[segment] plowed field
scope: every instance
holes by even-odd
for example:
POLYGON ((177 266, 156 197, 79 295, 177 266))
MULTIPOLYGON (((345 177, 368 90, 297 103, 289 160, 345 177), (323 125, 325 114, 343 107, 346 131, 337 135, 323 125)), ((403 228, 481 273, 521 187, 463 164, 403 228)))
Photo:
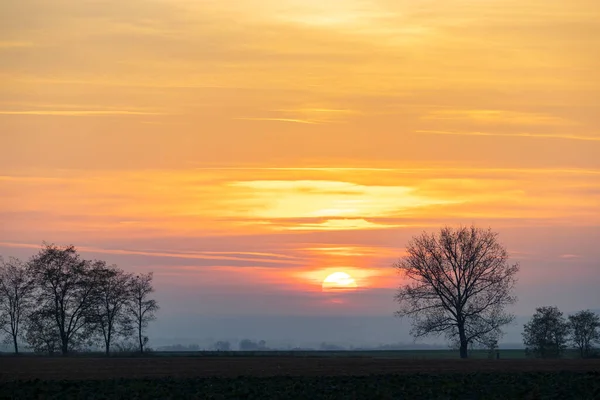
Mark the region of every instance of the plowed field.
POLYGON ((579 372, 600 371, 600 360, 421 360, 358 358, 240 357, 161 357, 135 358, 69 358, 1 357, 0 362, 0 381, 30 380, 34 379, 47 380, 100 380, 107 379, 228 377, 247 376, 263 377, 276 376, 357 376, 391 374, 496 372, 557 372, 564 371, 579 372))

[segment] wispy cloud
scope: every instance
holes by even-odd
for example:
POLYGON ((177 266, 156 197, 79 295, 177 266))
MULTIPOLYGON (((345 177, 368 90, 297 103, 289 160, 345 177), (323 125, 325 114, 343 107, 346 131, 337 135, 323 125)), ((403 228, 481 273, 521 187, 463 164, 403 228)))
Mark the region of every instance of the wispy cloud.
POLYGON ((124 116, 147 115, 165 115, 167 114, 156 112, 120 110, 24 110, 0 110, 0 115, 19 115, 42 116, 124 116))
MULTIPOLYGON (((302 265, 302 261, 290 256, 267 253, 243 252, 197 252, 185 251, 181 252, 173 251, 153 251, 129 249, 109 249, 87 246, 77 246, 78 250, 85 252, 105 254, 124 255, 132 255, 152 257, 190 259, 233 261, 240 261, 264 264, 275 264, 279 265, 283 264, 298 265, 302 265), (254 257, 246 257, 248 256, 256 256, 254 257), (273 257, 271 258, 263 258, 265 257, 273 257)), ((29 243, 0 242, 0 246, 37 249, 41 246, 29 243)))
POLYGON ((254 117, 237 117, 232 119, 237 120, 258 121, 262 121, 285 122, 292 123, 309 124, 319 124, 319 122, 307 120, 300 119, 286 118, 274 118, 254 117))
POLYGON ((475 109, 473 110, 434 110, 425 115, 422 119, 435 120, 459 120, 487 124, 531 125, 568 126, 573 126, 578 125, 575 121, 567 120, 556 116, 539 113, 499 110, 483 110, 475 109))
POLYGON ((581 255, 571 254, 563 254, 558 257, 561 259, 578 259, 583 257, 581 255))
POLYGON ((309 222, 302 222, 289 226, 280 227, 282 230, 301 231, 336 231, 359 230, 386 229, 404 227, 409 226, 404 224, 384 224, 373 222, 360 218, 346 218, 344 219, 328 219, 322 222, 311 223, 309 222))
POLYGON ((28 48, 33 47, 36 45, 32 42, 28 41, 4 41, 0 40, 0 50, 3 49, 24 48, 28 48))
POLYGON ((435 135, 473 136, 507 137, 520 137, 529 138, 552 139, 574 140, 583 141, 600 141, 600 137, 596 136, 577 135, 569 134, 558 134, 536 133, 506 133, 484 132, 454 131, 428 130, 416 130, 417 133, 435 135))
POLYGON ((343 109, 337 109, 318 107, 301 107, 303 108, 287 109, 278 109, 272 111, 282 114, 284 118, 299 118, 304 120, 322 124, 347 122, 348 117, 355 115, 361 115, 362 113, 357 110, 343 109))

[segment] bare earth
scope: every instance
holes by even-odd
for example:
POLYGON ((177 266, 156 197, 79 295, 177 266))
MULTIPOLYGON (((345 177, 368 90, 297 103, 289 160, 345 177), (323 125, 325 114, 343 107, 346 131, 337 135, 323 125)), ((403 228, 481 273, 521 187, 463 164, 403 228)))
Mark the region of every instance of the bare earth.
POLYGON ((0 362, 0 381, 25 380, 39 379, 44 380, 73 380, 131 378, 160 378, 164 377, 181 378, 209 377, 268 376, 285 375, 300 376, 368 375, 375 374, 480 372, 569 371, 600 371, 600 360, 416 360, 396 359, 311 357, 307 358, 289 357, 183 357, 119 358, 73 358, 1 357, 0 362))

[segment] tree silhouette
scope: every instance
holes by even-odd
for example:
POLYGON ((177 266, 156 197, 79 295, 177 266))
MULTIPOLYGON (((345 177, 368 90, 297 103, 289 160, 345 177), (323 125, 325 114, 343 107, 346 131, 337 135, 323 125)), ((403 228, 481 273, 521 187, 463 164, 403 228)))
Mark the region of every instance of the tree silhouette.
POLYGON ((90 322, 94 325, 94 329, 101 335, 104 342, 106 356, 110 354, 111 343, 117 335, 123 335, 125 336, 131 332, 131 319, 126 318, 126 306, 131 297, 131 276, 125 273, 115 266, 107 267, 105 261, 97 261, 96 278, 96 289, 94 292, 94 297, 93 305, 90 310, 89 318, 90 322))
POLYGON ((27 313, 32 305, 32 294, 34 287, 33 281, 30 278, 25 264, 17 258, 11 258, 6 263, 0 256, 0 329, 12 340, 15 354, 19 354, 19 339, 22 335, 21 329, 27 313))
POLYGON ((128 313, 132 319, 138 338, 140 352, 144 354, 144 348, 148 341, 148 338, 144 336, 144 331, 148 324, 156 318, 155 313, 160 309, 156 301, 149 296, 155 291, 152 285, 153 273, 148 273, 134 276, 130 282, 130 290, 129 301, 127 304, 128 313))
POLYGON ((61 345, 61 351, 64 356, 71 350, 90 338, 92 334, 87 318, 93 305, 94 293, 97 288, 95 280, 97 274, 91 262, 81 259, 74 246, 59 247, 46 244, 38 254, 30 260, 30 272, 35 285, 35 294, 39 313, 33 314, 40 318, 46 318, 50 321, 43 321, 42 326, 53 326, 57 330, 61 345))
POLYGON ((407 246, 407 255, 394 265, 409 282, 400 288, 395 298, 400 305, 400 310, 395 314, 400 317, 410 317, 412 321, 412 333, 415 338, 433 335, 445 335, 449 340, 458 342, 461 358, 467 358, 469 343, 476 342, 486 344, 502 335, 501 328, 513 320, 514 316, 504 311, 505 307, 516 302, 513 292, 519 268, 518 264, 508 264, 508 251, 498 242, 497 233, 472 226, 455 229, 443 227, 438 234, 423 234, 412 239, 407 246))
POLYGON ((562 312, 556 307, 538 307, 532 318, 524 327, 523 337, 527 352, 539 358, 557 358, 561 356, 567 345, 569 330, 569 325, 565 319, 562 312))
POLYGON ((600 344, 600 316, 589 310, 584 310, 568 317, 571 333, 571 341, 579 351, 582 358, 587 358, 593 355, 594 344, 600 344))

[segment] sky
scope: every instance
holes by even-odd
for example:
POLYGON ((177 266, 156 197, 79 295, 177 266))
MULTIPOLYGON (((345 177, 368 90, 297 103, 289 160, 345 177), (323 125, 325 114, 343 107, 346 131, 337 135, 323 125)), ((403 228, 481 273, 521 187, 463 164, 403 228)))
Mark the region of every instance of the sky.
POLYGON ((105 0, 9 0, 0 3, 0 255, 28 258, 46 242, 76 245, 85 257, 103 259, 131 272, 154 272, 157 298, 162 307, 157 324, 162 335, 176 334, 189 318, 295 316, 299 318, 391 316, 396 308, 392 296, 402 280, 392 266, 412 236, 448 225, 492 227, 521 269, 514 312, 530 316, 538 305, 556 305, 567 311, 600 307, 600 78, 600 11, 595 0, 328 0, 105 0), (350 274, 360 289, 346 293, 322 291, 323 278, 336 270, 350 274))

